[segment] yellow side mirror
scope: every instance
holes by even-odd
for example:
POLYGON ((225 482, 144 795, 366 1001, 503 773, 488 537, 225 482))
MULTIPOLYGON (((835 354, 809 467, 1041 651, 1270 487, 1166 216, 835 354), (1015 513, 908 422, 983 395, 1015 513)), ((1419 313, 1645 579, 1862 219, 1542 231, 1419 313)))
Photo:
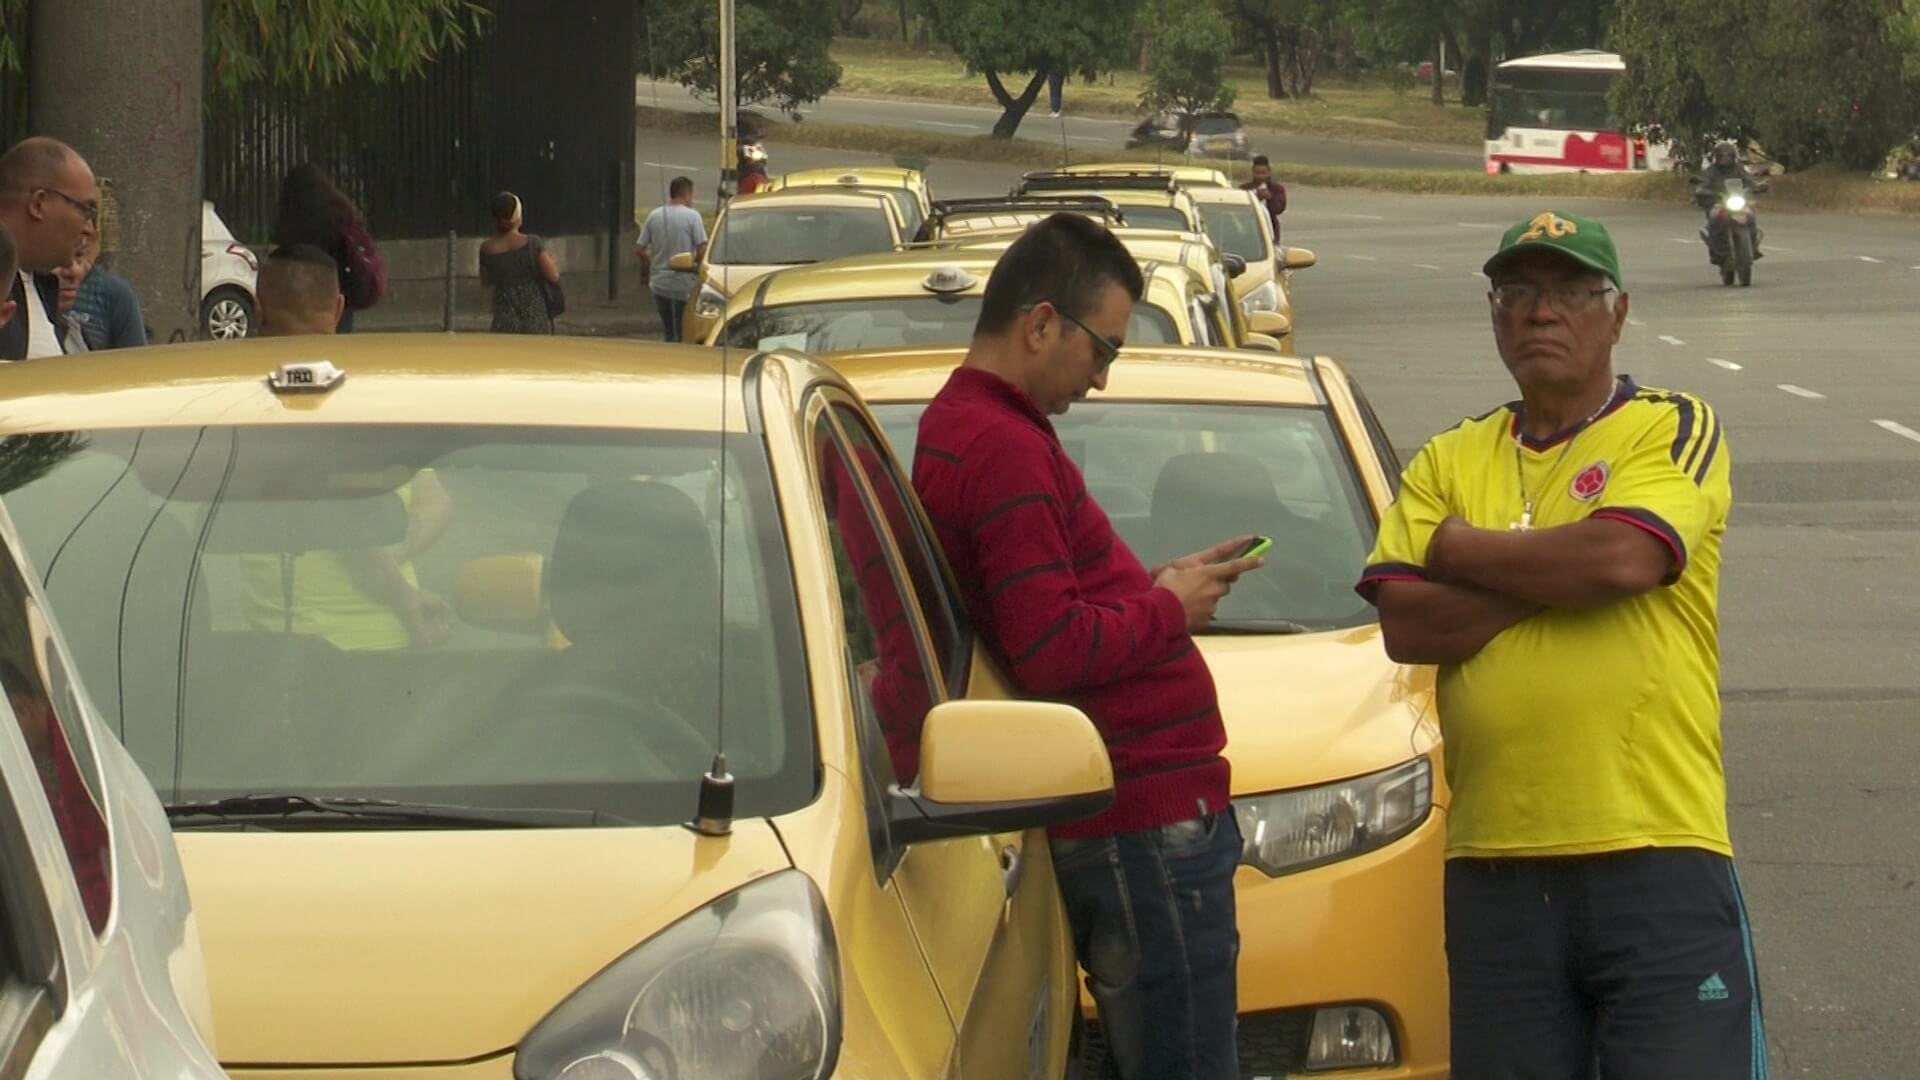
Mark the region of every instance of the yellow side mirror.
POLYGON ((693 272, 697 270, 697 265, 691 252, 682 252, 671 257, 667 263, 670 270, 680 272, 693 272))
POLYGON ((1284 247, 1282 251, 1283 268, 1289 270, 1309 268, 1317 264, 1317 257, 1314 252, 1309 249, 1294 247, 1284 247))
POLYGON ((1255 335, 1263 335, 1277 339, 1284 338, 1292 331, 1291 317, 1280 312, 1268 310, 1251 312, 1247 318, 1248 329, 1255 335))
POLYGON ((1077 708, 1056 703, 1025 701, 949 701, 931 710, 921 733, 920 795, 928 804, 985 808, 996 805, 1019 808, 1036 819, 1016 826, 1027 829, 1060 820, 1047 806, 1062 810, 1090 799, 1110 802, 1114 779, 1104 742, 1090 720, 1077 708))

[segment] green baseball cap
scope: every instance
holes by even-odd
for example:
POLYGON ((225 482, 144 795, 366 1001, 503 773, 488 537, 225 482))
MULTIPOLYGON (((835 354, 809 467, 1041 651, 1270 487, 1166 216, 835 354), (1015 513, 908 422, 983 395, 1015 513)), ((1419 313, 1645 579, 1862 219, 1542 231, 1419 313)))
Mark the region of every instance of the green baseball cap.
POLYGON ((1501 268, 1528 251, 1543 250, 1555 252, 1609 278, 1615 287, 1623 290, 1618 253, 1607 229, 1596 220, 1548 210, 1509 228, 1504 235, 1499 250, 1483 265, 1483 273, 1491 277, 1501 268))

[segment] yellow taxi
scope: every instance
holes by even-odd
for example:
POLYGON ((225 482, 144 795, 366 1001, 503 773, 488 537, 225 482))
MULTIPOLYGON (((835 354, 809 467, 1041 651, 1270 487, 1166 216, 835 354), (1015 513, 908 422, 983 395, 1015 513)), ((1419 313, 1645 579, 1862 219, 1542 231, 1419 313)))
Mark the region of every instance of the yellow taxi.
POLYGON ((824 187, 737 196, 729 201, 716 218, 703 259, 696 265, 691 253, 676 254, 668 265, 674 270, 698 273, 696 291, 686 313, 685 341, 703 341, 729 298, 749 282, 770 270, 873 252, 886 251, 911 238, 894 199, 885 192, 824 187))
POLYGON ((1040 828, 1111 804, 1112 768, 1087 717, 1066 705, 1007 700, 1005 681, 981 655, 906 476, 869 411, 838 374, 801 355, 611 342, 357 335, 169 346, 165 363, 134 349, 0 370, 9 461, 4 498, 102 715, 164 800, 197 914, 223 1065, 241 1080, 593 1080, 1061 1077, 1078 1013, 1071 943, 1040 828))
MULTIPOLYGON (((1364 1080, 1438 1080, 1448 1075, 1449 1037, 1441 897, 1446 790, 1431 668, 1397 665, 1385 652, 1375 612, 1351 590, 1401 473, 1394 451, 1359 387, 1333 361, 1223 350, 1130 345, 1113 365, 1107 386, 1052 423, 1122 538, 1148 566, 1244 532, 1274 539, 1264 569, 1241 578, 1198 643, 1218 684, 1244 853, 1238 875, 1240 1065, 1245 1076, 1298 1076, 1330 1071, 1364 1080)), ((961 357, 953 350, 897 351, 836 356, 833 362, 867 400, 901 456, 911 455, 920 413, 961 357)), ((1100 1054, 1096 1030, 1087 1057, 1100 1054)))
MULTIPOLYGON (((770 273, 732 299, 705 343, 751 349, 793 348, 816 353, 913 346, 962 346, 971 338, 992 269, 1001 252, 929 249, 851 258, 770 273)), ((1230 306, 1216 303, 1209 283, 1178 263, 1148 259, 1141 264, 1146 288, 1127 329, 1130 343, 1213 344, 1231 340, 1230 306)))
POLYGON ((867 165, 792 171, 772 178, 763 191, 774 192, 822 189, 861 189, 883 191, 894 200, 906 235, 914 235, 930 211, 934 200, 931 187, 923 173, 916 169, 867 165))
POLYGON ((1104 174, 1135 172, 1148 172, 1172 176, 1180 185, 1189 189, 1209 186, 1234 187, 1230 177, 1222 170, 1206 165, 1175 163, 1116 162, 1110 161, 1071 164, 1057 168, 1055 172, 1071 175, 1104 174))
POLYGON ((1145 167, 1135 167, 1123 171, 1105 172, 1073 172, 1050 170, 1026 173, 1012 191, 1016 195, 1095 195, 1109 200, 1119 207, 1130 225, 1136 227, 1202 233, 1206 231, 1204 218, 1193 198, 1174 176, 1145 167))
POLYGON ((1124 213, 1110 200, 1096 195, 1037 195, 958 198, 937 201, 913 237, 913 246, 951 245, 980 237, 1018 231, 1055 213, 1075 213, 1091 218, 1110 228, 1125 224, 1124 213))

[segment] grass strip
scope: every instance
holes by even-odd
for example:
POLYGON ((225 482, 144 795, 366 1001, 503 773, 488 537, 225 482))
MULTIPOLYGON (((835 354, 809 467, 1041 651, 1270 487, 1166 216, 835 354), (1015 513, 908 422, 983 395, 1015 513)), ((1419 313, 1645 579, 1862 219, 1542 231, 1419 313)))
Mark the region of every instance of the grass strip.
MULTIPOLYGON (((1275 173, 1284 183, 1305 187, 1347 188, 1413 194, 1627 199, 1688 205, 1691 192, 1683 177, 1667 172, 1620 175, 1560 174, 1492 176, 1469 170, 1411 170, 1301 165, 1275 161, 1275 173)), ((941 159, 1051 168, 1064 162, 1181 160, 1140 151, 1075 149, 1033 140, 950 135, 890 127, 781 122, 766 135, 777 142, 872 154, 905 167, 926 169, 941 159)), ((1920 183, 1887 181, 1825 167, 1774 177, 1760 209, 1920 214, 1920 183)), ((687 134, 712 134, 718 129, 713 115, 637 107, 637 121, 644 128, 687 134)), ((1204 160, 1242 181, 1248 175, 1245 163, 1204 160)))

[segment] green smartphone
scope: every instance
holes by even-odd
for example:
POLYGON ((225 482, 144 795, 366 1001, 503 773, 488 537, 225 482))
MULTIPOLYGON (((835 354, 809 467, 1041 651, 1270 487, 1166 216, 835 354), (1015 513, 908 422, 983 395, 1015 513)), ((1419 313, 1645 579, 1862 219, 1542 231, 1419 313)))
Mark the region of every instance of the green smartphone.
POLYGON ((1256 535, 1249 541, 1248 545, 1234 557, 1239 558, 1245 558, 1263 555, 1271 548, 1273 541, 1271 537, 1260 536, 1256 535))

